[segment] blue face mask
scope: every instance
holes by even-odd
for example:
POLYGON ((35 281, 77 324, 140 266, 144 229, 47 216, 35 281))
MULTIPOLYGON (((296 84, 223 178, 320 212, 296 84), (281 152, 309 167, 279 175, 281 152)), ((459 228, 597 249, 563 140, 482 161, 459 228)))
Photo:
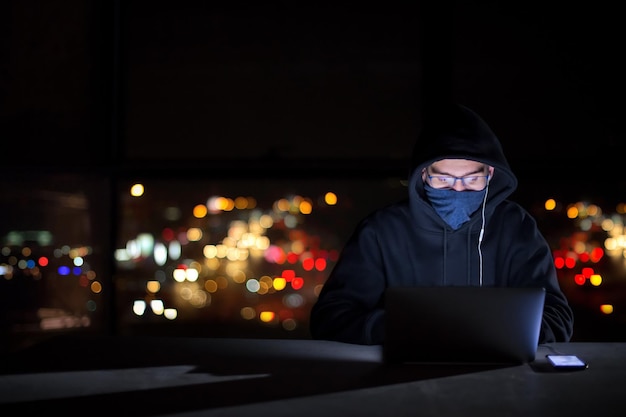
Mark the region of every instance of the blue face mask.
POLYGON ((424 184, 426 195, 432 206, 442 219, 455 230, 470 219, 470 216, 480 207, 485 195, 486 190, 478 191, 457 191, 450 189, 437 189, 426 184, 424 184))

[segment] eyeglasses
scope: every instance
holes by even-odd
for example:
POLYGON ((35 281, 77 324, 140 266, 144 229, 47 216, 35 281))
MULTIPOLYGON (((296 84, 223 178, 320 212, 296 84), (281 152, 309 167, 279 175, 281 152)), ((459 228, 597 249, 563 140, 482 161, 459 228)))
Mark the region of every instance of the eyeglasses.
POLYGON ((443 175, 427 175, 430 181, 430 185, 434 188, 440 189, 453 188, 457 180, 460 180, 462 184, 466 189, 476 191, 483 190, 486 186, 490 175, 458 177, 443 175))

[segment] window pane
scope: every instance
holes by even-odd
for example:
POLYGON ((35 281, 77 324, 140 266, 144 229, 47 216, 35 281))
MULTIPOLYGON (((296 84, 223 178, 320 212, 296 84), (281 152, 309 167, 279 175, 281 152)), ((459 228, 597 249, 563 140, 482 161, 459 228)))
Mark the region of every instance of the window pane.
POLYGON ((377 207, 404 197, 407 190, 398 179, 332 180, 149 181, 140 185, 129 182, 121 185, 119 230, 115 251, 117 271, 116 282, 120 331, 132 333, 173 332, 187 335, 267 337, 307 337, 309 311, 339 252, 358 220, 377 207))
POLYGON ((106 295, 111 293, 111 286, 108 257, 110 192, 105 182, 83 175, 34 175, 11 179, 3 178, 0 196, 1 217, 0 226, 0 312, 2 316, 2 339, 9 342, 5 346, 16 348, 45 336, 66 332, 104 330, 107 324, 106 317, 108 309, 106 295))

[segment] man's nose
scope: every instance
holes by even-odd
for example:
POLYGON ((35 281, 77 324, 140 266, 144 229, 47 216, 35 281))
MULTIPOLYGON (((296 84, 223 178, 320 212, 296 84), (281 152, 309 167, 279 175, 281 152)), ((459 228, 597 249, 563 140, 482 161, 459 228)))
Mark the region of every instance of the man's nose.
POLYGON ((461 178, 456 178, 453 186, 452 189, 456 191, 463 191, 466 189, 461 178))

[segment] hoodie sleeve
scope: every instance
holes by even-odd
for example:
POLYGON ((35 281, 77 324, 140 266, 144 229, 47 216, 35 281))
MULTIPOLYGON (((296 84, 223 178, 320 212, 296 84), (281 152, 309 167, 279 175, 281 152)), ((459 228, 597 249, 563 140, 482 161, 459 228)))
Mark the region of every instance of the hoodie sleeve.
MULTIPOLYGON (((503 268, 509 271, 512 278, 509 285, 522 286, 541 286, 545 288, 546 292, 543 317, 539 339, 539 343, 564 342, 570 341, 573 333, 573 312, 559 284, 551 248, 538 228, 536 222, 523 208, 517 215, 521 215, 521 221, 517 225, 517 230, 507 230, 513 236, 518 236, 514 244, 509 246, 509 250, 501 258, 504 263, 503 268)), ((510 220, 516 216, 510 211, 503 216, 510 220)))
POLYGON ((382 343, 384 338, 384 312, 382 306, 382 301, 385 285, 384 271, 377 236, 367 219, 360 223, 346 244, 338 261, 328 278, 311 312, 310 321, 310 330, 313 338, 369 345, 382 343))

